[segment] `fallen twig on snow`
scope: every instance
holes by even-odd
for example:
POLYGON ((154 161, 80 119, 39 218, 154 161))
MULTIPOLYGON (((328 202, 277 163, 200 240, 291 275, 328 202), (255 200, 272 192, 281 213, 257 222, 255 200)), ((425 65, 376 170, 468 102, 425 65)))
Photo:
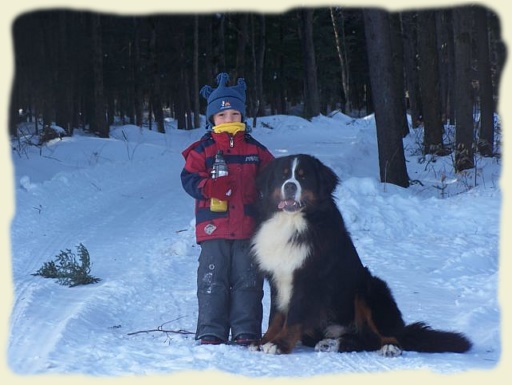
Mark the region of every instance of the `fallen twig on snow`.
POLYGON ((127 335, 134 335, 144 333, 159 332, 170 333, 186 335, 191 334, 196 334, 193 332, 182 329, 174 330, 169 330, 162 328, 168 323, 176 321, 178 319, 174 319, 176 320, 169 321, 159 326, 155 329, 143 330, 127 333, 127 335))

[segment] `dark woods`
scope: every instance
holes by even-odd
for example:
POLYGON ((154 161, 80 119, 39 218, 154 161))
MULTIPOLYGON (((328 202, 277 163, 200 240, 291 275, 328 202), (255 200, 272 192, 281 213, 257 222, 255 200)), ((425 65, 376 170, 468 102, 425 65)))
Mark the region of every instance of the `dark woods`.
POLYGON ((239 13, 195 14, 163 14, 136 17, 64 10, 38 11, 21 15, 12 25, 15 59, 15 76, 12 91, 9 126, 11 136, 17 136, 17 124, 22 121, 34 121, 39 131, 56 124, 72 135, 75 127, 108 138, 110 124, 129 123, 164 132, 164 118, 174 118, 179 130, 200 127, 199 114, 204 112, 204 102, 197 93, 203 84, 214 84, 216 74, 221 71, 229 72, 232 79, 244 77, 248 85, 248 114, 253 120, 247 123, 254 125, 258 116, 274 114, 295 114, 308 118, 337 111, 356 117, 374 113, 376 117, 382 180, 404 186, 408 185, 401 139, 408 131, 406 112, 410 114, 413 127, 424 126, 423 153, 444 155, 454 153, 458 170, 473 168, 473 150, 490 157, 495 154, 494 117, 498 99, 498 86, 506 55, 497 15, 480 5, 432 10, 409 10, 393 14, 379 9, 331 8, 300 8, 281 14, 239 13), (456 125, 456 143, 447 143, 443 131, 446 124, 456 125))

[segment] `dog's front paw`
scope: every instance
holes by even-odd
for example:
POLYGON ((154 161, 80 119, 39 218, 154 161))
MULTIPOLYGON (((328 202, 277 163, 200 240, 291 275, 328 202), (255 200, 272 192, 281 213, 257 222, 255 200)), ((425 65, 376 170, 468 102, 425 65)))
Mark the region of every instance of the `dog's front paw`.
POLYGON ((315 347, 315 351, 322 352, 338 352, 339 350, 339 346, 340 342, 339 339, 328 338, 318 342, 315 347))
POLYGON ((267 354, 275 354, 273 355, 281 354, 281 349, 275 344, 271 342, 269 342, 260 346, 260 350, 267 354))
POLYGON ((385 357, 397 357, 401 355, 402 354, 402 350, 397 346, 392 344, 385 344, 387 345, 383 345, 379 351, 379 354, 385 357))
POLYGON ((250 343, 252 344, 248 345, 247 349, 250 351, 261 351, 261 345, 257 343, 250 343))

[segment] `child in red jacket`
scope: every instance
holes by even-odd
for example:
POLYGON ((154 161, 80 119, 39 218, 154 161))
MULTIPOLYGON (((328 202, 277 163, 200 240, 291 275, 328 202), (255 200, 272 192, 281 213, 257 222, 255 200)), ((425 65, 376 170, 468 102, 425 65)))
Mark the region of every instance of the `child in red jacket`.
POLYGON ((218 88, 206 86, 201 89, 201 93, 208 101, 206 114, 208 133, 184 151, 185 165, 180 177, 185 191, 195 199, 196 239, 201 247, 197 277, 198 317, 196 337, 203 344, 220 344, 228 341, 230 333, 233 341, 241 345, 247 345, 261 337, 263 279, 250 255, 249 242, 255 227, 255 202, 258 197, 255 185, 255 177, 262 168, 273 159, 273 155, 246 131, 245 81, 239 78, 236 86, 227 87, 229 76, 221 72, 217 77, 218 88), (220 149, 228 166, 228 175, 212 179, 211 172, 215 156, 220 149), (211 197, 227 202, 227 210, 223 212, 212 211, 210 207, 211 197))

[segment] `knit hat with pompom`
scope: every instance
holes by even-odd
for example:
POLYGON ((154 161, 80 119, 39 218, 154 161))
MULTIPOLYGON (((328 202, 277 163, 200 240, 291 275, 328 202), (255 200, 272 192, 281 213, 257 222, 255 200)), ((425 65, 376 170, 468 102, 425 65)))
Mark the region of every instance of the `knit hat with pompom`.
POLYGON ((218 86, 214 90, 210 85, 205 85, 200 91, 201 95, 206 99, 208 104, 206 112, 207 122, 207 127, 214 124, 212 118, 215 114, 224 110, 234 109, 240 112, 242 116, 242 122, 245 122, 246 112, 246 97, 245 93, 246 85, 244 78, 239 78, 236 86, 227 86, 229 79, 229 75, 226 73, 219 73, 216 78, 218 86))

